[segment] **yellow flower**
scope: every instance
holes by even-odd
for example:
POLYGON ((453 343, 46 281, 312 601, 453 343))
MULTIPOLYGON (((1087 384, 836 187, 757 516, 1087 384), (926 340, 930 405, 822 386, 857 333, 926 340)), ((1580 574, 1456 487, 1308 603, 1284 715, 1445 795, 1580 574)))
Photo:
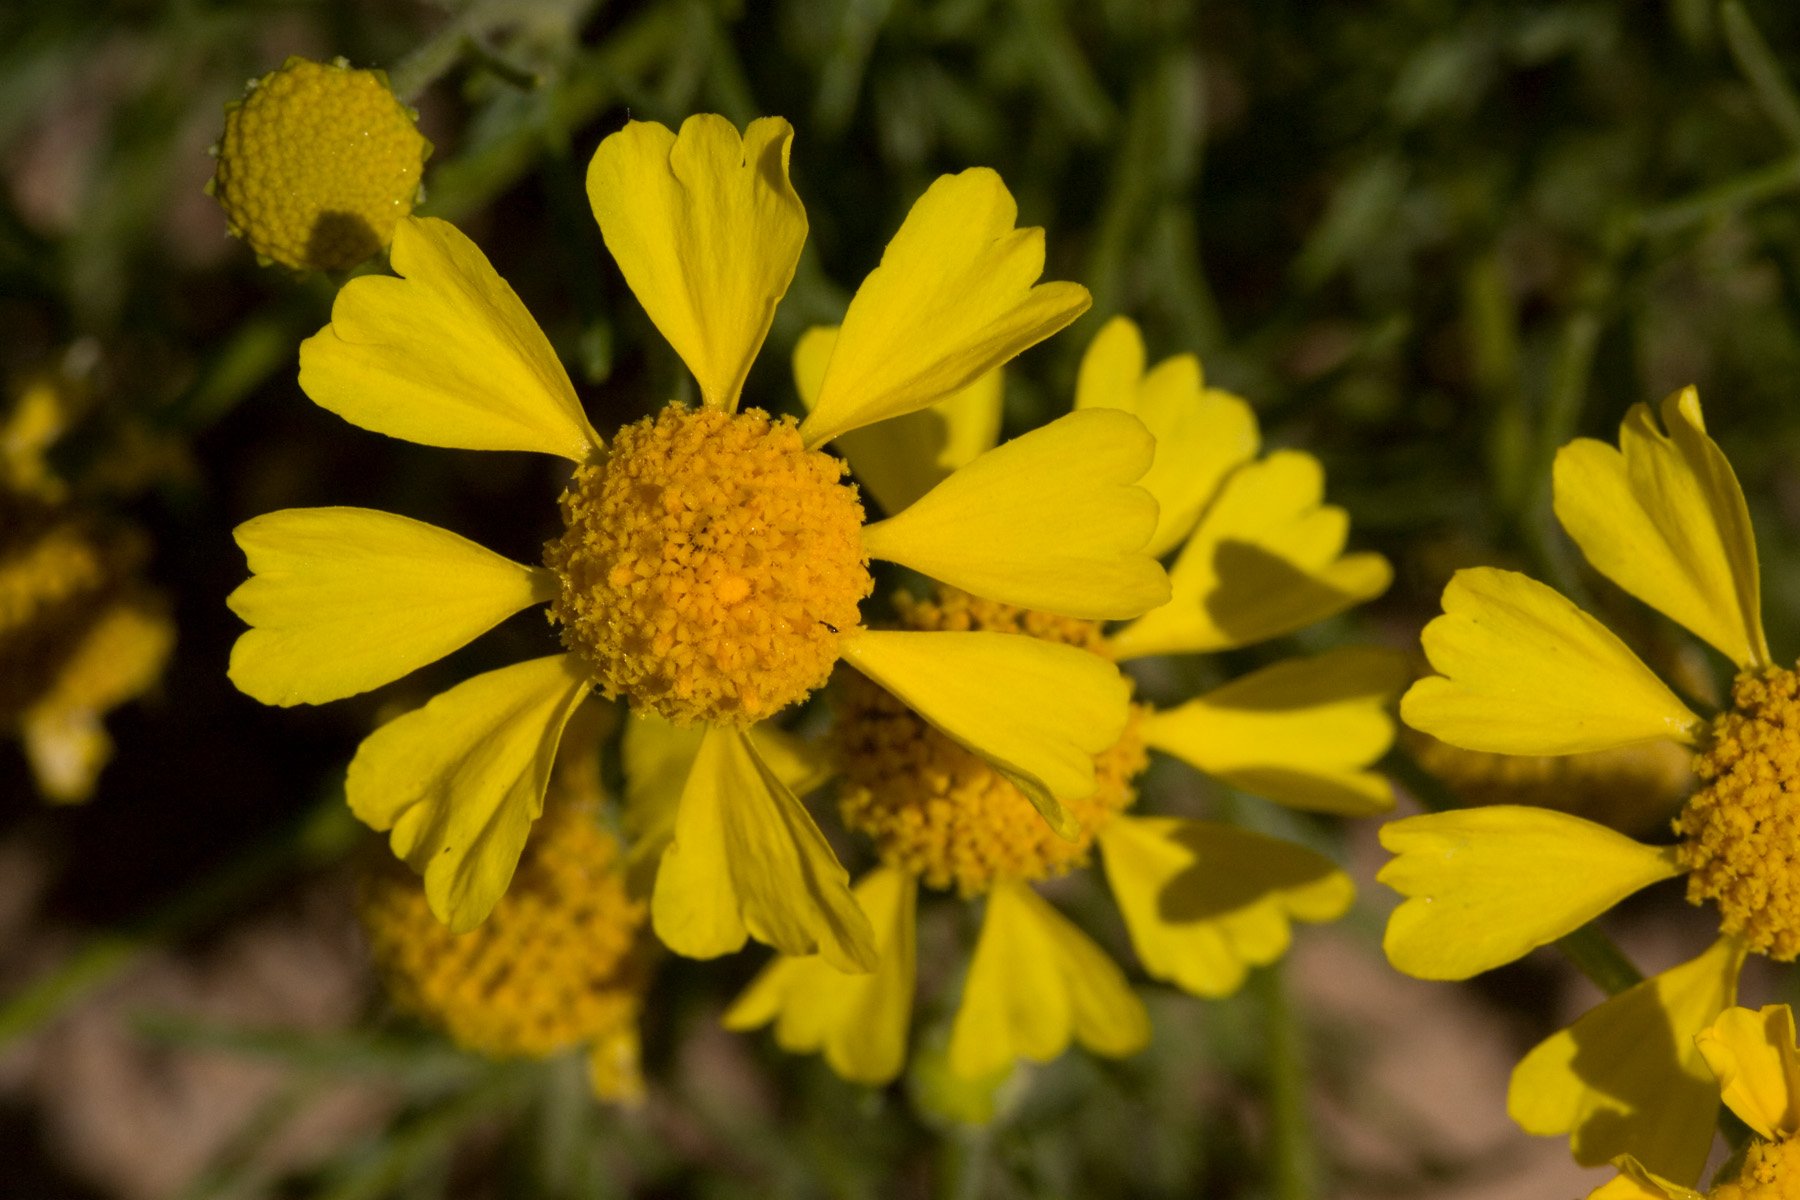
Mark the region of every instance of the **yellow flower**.
POLYGON ((231 234, 242 237, 260 257, 298 269, 348 270, 391 243, 397 222, 412 211, 430 144, 414 127, 414 116, 393 94, 381 72, 350 69, 345 59, 326 64, 291 56, 281 68, 252 83, 245 99, 228 107, 224 134, 216 149, 217 169, 207 188, 223 207, 231 234))
MULTIPOLYGON (((843 781, 840 810, 846 825, 871 836, 883 864, 860 881, 856 893, 874 925, 880 962, 871 975, 846 976, 818 957, 776 959, 726 1014, 727 1026, 743 1030, 774 1021, 777 1042, 792 1053, 820 1051, 840 1076, 874 1085, 892 1079, 904 1066, 914 981, 914 915, 918 883, 986 898, 986 909, 947 1050, 950 1073, 968 1081, 1004 1076, 1019 1056, 1047 1062, 1076 1040, 1097 1054, 1119 1056, 1140 1051, 1150 1037, 1146 1012, 1116 963, 1030 886, 1086 863, 1095 844, 1144 970, 1200 996, 1223 996, 1287 949, 1291 922, 1335 920, 1354 898, 1351 880, 1320 855, 1283 841, 1214 822, 1126 815, 1150 745, 1238 786, 1308 810, 1367 814, 1391 807, 1391 790, 1367 765, 1387 750, 1394 730, 1385 708, 1406 678, 1399 655, 1348 649, 1257 671, 1173 710, 1137 709, 1122 738, 1094 756, 1098 790, 1065 808, 1076 821, 1072 837, 1058 837, 1006 777, 932 728, 872 681, 847 678, 832 730, 843 781)), ((1203 388, 1197 360, 1183 355, 1147 372, 1136 326, 1120 318, 1101 330, 1083 361, 1077 409, 1126 406, 1161 434, 1147 481, 1165 514, 1182 514, 1151 543, 1164 551, 1187 540, 1172 573, 1180 614, 1158 608, 1107 638, 1099 622, 1058 617, 949 591, 932 604, 896 598, 906 629, 1005 631, 1078 647, 1104 662, 1154 652, 1219 649, 1291 630, 1380 592, 1390 573, 1379 555, 1340 556, 1347 527, 1341 510, 1321 506, 1317 463, 1291 451, 1258 460, 1255 419, 1241 399, 1203 388), (1238 582, 1241 570, 1265 589, 1255 597, 1238 582)), ((960 430, 990 428, 982 406, 998 402, 994 390, 953 398, 933 414, 945 437, 903 432, 849 448, 857 473, 900 487, 906 471, 882 447, 955 446, 960 430)), ((802 340, 796 370, 807 395, 808 355, 829 333, 802 340)), ((950 463, 927 461, 921 486, 950 463)))
POLYGON ((391 861, 366 874, 358 908, 371 950, 396 1007, 443 1029, 460 1046, 494 1058, 543 1057, 578 1046, 588 1047, 592 1087, 601 1099, 636 1102, 644 1095, 638 1067, 638 1018, 649 977, 651 946, 644 935, 645 905, 629 896, 619 842, 595 822, 602 798, 593 739, 573 732, 556 765, 543 816, 534 826, 511 887, 482 927, 458 936, 433 917, 417 877, 391 861))
MULTIPOLYGON (((1716 1081, 1715 1092, 1754 1133, 1733 1179, 1716 1182, 1706 1196, 1713 1200, 1789 1200, 1800 1193, 1800 1083, 1800 1051, 1796 1050, 1793 1012, 1787 1005, 1772 1005, 1755 1012, 1739 1007, 1727 1008, 1695 1038, 1698 1051, 1716 1081)), ((1701 1193, 1649 1171, 1634 1155, 1624 1153, 1612 1161, 1622 1174, 1590 1193, 1588 1200, 1704 1200, 1701 1193)))
POLYGON ((67 486, 49 467, 43 455, 68 423, 68 385, 48 375, 27 386, 0 427, 0 728, 20 737, 39 792, 51 802, 74 803, 90 799, 113 745, 100 719, 110 710, 149 691, 157 682, 174 644, 175 631, 165 598, 141 578, 148 543, 137 531, 112 528, 65 500, 67 486))
POLYGON ((1686 872, 1691 902, 1718 901, 1722 939, 1710 951, 1608 1001, 1533 1051, 1515 1073, 1508 1108, 1526 1130, 1570 1134, 1576 1160, 1594 1166, 1627 1151, 1665 1177, 1693 1180, 1705 1160, 1717 1099, 1692 1037, 1734 1001, 1738 970, 1750 949, 1784 962, 1796 957, 1800 900, 1789 852, 1797 832, 1788 797, 1800 788, 1800 675, 1773 667, 1762 633, 1756 553, 1742 490, 1722 452, 1706 433, 1697 394, 1688 388, 1663 402, 1659 431, 1647 406, 1635 405, 1622 424, 1619 449, 1585 438, 1562 448, 1554 465, 1555 512, 1596 570, 1724 653, 1738 668, 1733 707, 1708 724, 1690 710, 1618 637, 1555 591, 1521 574, 1486 567, 1458 572, 1444 593, 1444 613, 1424 630, 1424 650, 1439 675, 1413 685, 1400 709, 1407 723, 1457 747, 1516 755, 1574 755, 1670 738, 1698 751, 1694 770, 1702 784, 1674 822, 1678 846, 1645 845, 1582 818, 1533 807, 1507 805, 1413 817, 1384 827, 1382 843, 1398 856, 1378 876, 1407 898, 1391 917, 1384 945, 1393 964, 1423 978, 1460 979, 1509 962, 1574 930, 1648 884, 1686 872))
POLYGON ((1075 284, 1041 283, 1042 230, 1014 228, 1016 207, 996 174, 980 168, 937 180, 919 200, 852 301, 807 421, 736 411, 740 389, 797 264, 807 220, 786 176, 791 129, 781 119, 756 120, 743 135, 720 117, 695 116, 679 133, 638 121, 603 142, 589 169, 589 195, 606 242, 637 297, 696 375, 704 407, 667 409, 601 444, 543 333, 477 249, 445 222, 409 218, 398 225, 391 259, 401 278, 362 277, 339 292, 331 325, 301 346, 301 385, 317 403, 368 429, 439 446, 545 451, 578 464, 562 502, 567 531, 546 548, 546 569, 511 563, 453 534, 399 516, 359 509, 286 510, 254 519, 235 531, 255 574, 229 600, 251 627, 232 651, 232 680, 267 704, 320 703, 381 685, 448 653, 524 607, 548 601, 568 651, 475 677, 369 736, 349 768, 348 801, 423 876, 433 911, 459 933, 482 921, 503 891, 533 819, 564 721, 590 688, 703 732, 661 840, 651 909, 657 935, 680 954, 711 958, 756 939, 856 971, 875 963, 872 932, 828 843, 745 730, 821 685, 838 658, 883 683, 953 738, 1008 772, 1052 818, 1093 788, 1093 753, 1116 740, 1127 719, 1127 689, 1110 666, 1080 651, 1016 636, 865 631, 856 612, 876 556, 1012 601, 1089 618, 1133 616, 1166 600, 1169 581, 1142 547, 1156 521, 1156 501, 1133 482, 1149 467, 1154 445, 1138 419, 1115 412, 1080 413, 976 457, 906 509, 870 526, 823 443, 876 420, 922 408, 968 385, 1079 315, 1089 297, 1075 284))

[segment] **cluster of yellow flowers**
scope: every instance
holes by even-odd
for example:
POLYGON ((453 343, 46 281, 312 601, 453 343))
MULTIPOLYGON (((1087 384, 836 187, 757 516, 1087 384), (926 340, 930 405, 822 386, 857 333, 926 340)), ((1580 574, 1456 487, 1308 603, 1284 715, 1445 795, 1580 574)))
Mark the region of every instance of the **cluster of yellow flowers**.
MULTIPOLYGON (((602 439, 540 328, 476 246, 445 221, 407 216, 423 143, 400 133, 391 94, 344 67, 289 64, 234 113, 220 157, 219 198, 259 251, 295 265, 350 265, 318 230, 335 198, 295 212, 263 199, 269 178, 348 170, 297 161, 350 113, 375 156, 344 193, 395 272, 351 280, 300 355, 302 387, 316 403, 364 429, 435 446, 546 452, 574 465, 543 565, 519 564, 409 517, 348 507, 269 512, 236 530, 253 575, 229 599, 248 626, 231 655, 235 684, 267 704, 324 703, 396 680, 539 603, 564 650, 472 678, 370 734, 349 767, 348 803, 424 881, 370 885, 369 927, 400 1002, 486 1052, 537 1054, 585 1041, 616 1057, 645 985, 637 924, 676 954, 709 959, 759 940, 778 953, 724 1017, 866 1084, 895 1079, 909 1059, 920 883, 983 906, 948 1044, 952 1074, 981 1082, 1079 1043, 1098 1055, 1131 1055, 1151 1039, 1149 1014, 1121 967, 1034 886, 1100 859, 1143 973, 1202 997, 1224 996, 1288 948, 1292 923, 1335 920, 1353 901, 1351 879, 1316 851, 1224 823, 1131 812, 1151 751, 1176 757, 1238 789, 1307 812, 1373 817, 1393 807, 1391 785, 1372 768, 1395 734, 1387 708, 1411 675, 1401 655, 1367 647, 1283 660, 1168 708, 1133 701, 1132 660, 1225 651, 1295 632, 1383 593, 1392 573, 1380 555, 1346 552, 1347 516, 1324 502, 1321 464, 1299 450, 1264 451, 1250 405, 1207 384, 1192 355, 1150 365, 1137 327, 1115 317, 1089 343, 1068 415, 1001 442, 1002 365, 1087 310, 1085 288, 1040 280, 1045 248, 996 174, 981 167, 937 179, 914 204, 837 326, 807 330, 791 363, 804 420, 739 409, 740 394, 798 264, 808 219, 787 175, 792 132, 785 120, 630 122, 594 154, 586 186, 605 243, 627 283, 698 382, 699 408, 676 404, 602 439), (564 735, 594 695, 628 701, 623 850, 595 823, 601 802, 545 804, 559 750, 591 755, 593 736, 564 735), (855 886, 800 796, 835 775, 843 826, 868 837, 876 864, 855 886), (807 744, 768 722, 826 685, 841 664, 828 736, 807 744), (896 595, 890 620, 865 612, 878 559, 934 580, 932 596, 896 595)), ((1694 1196, 1722 1097, 1764 1140, 1713 1196, 1793 1196, 1795 1050, 1790 1015, 1732 1008, 1744 956, 1800 954, 1791 795, 1800 790, 1800 676, 1774 666, 1761 631, 1756 554, 1743 495, 1690 390, 1627 415, 1618 447, 1582 438, 1556 457, 1555 514, 1596 571, 1721 651, 1740 671, 1730 708, 1705 720, 1601 624, 1541 582, 1493 567, 1458 572, 1423 640, 1432 670, 1400 703, 1425 758, 1486 802, 1387 823, 1384 881, 1403 896, 1385 936, 1393 965, 1423 979, 1465 979, 1568 935, 1637 889, 1685 872, 1692 901, 1719 903, 1719 941, 1699 956, 1620 993, 1530 1053, 1513 1077, 1511 1112, 1530 1131, 1569 1134, 1579 1162, 1621 1164, 1599 1196, 1694 1196), (1546 797, 1625 770, 1666 801, 1685 787, 1688 752, 1699 784, 1674 822, 1676 845, 1637 842, 1546 797)))

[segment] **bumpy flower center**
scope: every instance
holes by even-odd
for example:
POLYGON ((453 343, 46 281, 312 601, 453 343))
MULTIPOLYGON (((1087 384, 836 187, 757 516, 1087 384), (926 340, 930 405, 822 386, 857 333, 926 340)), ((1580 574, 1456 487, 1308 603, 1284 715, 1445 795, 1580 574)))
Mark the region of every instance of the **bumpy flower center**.
POLYGON ((605 464, 580 468, 561 502, 567 531, 546 546, 545 561, 563 585, 550 616, 562 624, 564 645, 584 657, 606 696, 622 695, 680 725, 706 720, 749 726, 824 685, 837 658, 839 636, 859 627, 858 603, 873 589, 860 536, 862 509, 838 459, 804 448, 792 418, 773 419, 757 409, 737 414, 672 407, 619 431, 605 464))
MULTIPOLYGON (((846 677, 832 736, 845 783, 840 805, 845 824, 871 836, 883 861, 918 875, 931 887, 956 887, 964 897, 985 893, 996 881, 1045 879, 1086 863, 1095 834, 1136 798, 1131 782, 1148 763, 1135 710, 1122 740, 1095 758, 1097 789, 1090 797, 1064 804, 1081 826, 1072 842, 1055 834, 1023 793, 980 758, 926 724, 899 700, 858 674, 846 677)), ((945 589, 936 604, 897 598, 902 623, 907 629, 955 631, 981 630, 1025 634, 1104 653, 1099 624, 1019 609, 945 589)))
POLYGON ((295 58, 257 83, 245 100, 228 112, 211 189, 224 209, 231 229, 265 257, 301 269, 349 269, 391 242, 396 222, 411 211, 429 145, 414 127, 412 118, 378 73, 295 58))
POLYGON ((1749 1148, 1737 1180, 1715 1186, 1708 1195, 1713 1200, 1800 1200, 1800 1140, 1786 1139, 1776 1142, 1754 1141, 1749 1148))
POLYGON ((1745 935, 1752 948, 1784 962, 1800 955, 1800 675, 1783 668, 1739 676, 1734 686, 1734 707, 1715 720, 1709 747, 1696 757, 1695 770, 1703 784, 1673 824, 1683 839, 1681 863, 1689 869, 1688 899, 1697 904, 1710 898, 1719 902, 1722 931, 1745 935))
POLYGON ((534 828, 509 889, 482 927, 456 936, 432 916, 418 878, 388 859, 364 880, 359 907, 373 953, 397 1007, 444 1029, 459 1045, 496 1058, 544 1056, 583 1043, 604 1051, 636 1045, 635 1023, 647 977, 646 947, 640 936, 646 906, 628 897, 616 841, 596 824, 590 804, 552 802, 534 828))

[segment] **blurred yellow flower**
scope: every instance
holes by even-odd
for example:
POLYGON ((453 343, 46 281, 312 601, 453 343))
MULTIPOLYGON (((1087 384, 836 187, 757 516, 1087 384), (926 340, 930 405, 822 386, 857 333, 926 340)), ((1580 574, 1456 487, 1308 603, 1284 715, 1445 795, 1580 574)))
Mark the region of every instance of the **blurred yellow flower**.
MULTIPOLYGON (((1390 786, 1366 767, 1388 749, 1394 727, 1385 709, 1406 679, 1400 655, 1347 649, 1265 668, 1167 712, 1139 706, 1121 738, 1094 756, 1097 790, 1067 807, 1076 829, 1059 838, 1007 778, 942 735, 870 680, 846 679, 833 728, 845 825, 870 835, 883 864, 860 881, 856 893, 875 927, 880 961, 872 975, 846 976, 818 957, 776 959, 727 1012, 726 1025, 743 1030, 774 1021, 777 1042, 790 1052, 820 1052, 842 1077, 871 1084, 889 1081, 904 1067, 913 996, 917 882, 986 898, 986 909, 948 1046, 948 1070, 964 1080, 1003 1078, 1018 1057, 1049 1061, 1076 1039, 1093 1052, 1117 1057, 1141 1050, 1149 1038, 1147 1014, 1116 963, 1030 886, 1086 863, 1096 843, 1135 950, 1147 973, 1201 996, 1224 996, 1288 948, 1291 922, 1338 918, 1354 898, 1351 880, 1316 852, 1212 821, 1126 815, 1149 746, 1169 752, 1239 787, 1310 810, 1365 815, 1392 807, 1390 786)), ((1156 609, 1108 638, 1097 621, 1072 620, 946 591, 932 604, 896 598, 905 629, 1006 631, 1077 647, 1106 662, 1146 653, 1219 649, 1283 633, 1377 594, 1390 576, 1379 555, 1341 555, 1347 527, 1341 510, 1321 506, 1317 462, 1289 451, 1258 462, 1255 418, 1240 399, 1203 388, 1197 360, 1183 355, 1146 372, 1137 327, 1121 318, 1104 327, 1083 359, 1078 409, 1128 405, 1161 435, 1147 481, 1165 514, 1184 514, 1152 541, 1162 551, 1186 541, 1172 573, 1180 614, 1156 609), (1265 590, 1253 597, 1238 581, 1242 569, 1265 590)), ((916 430, 847 449, 854 469, 906 494, 907 468, 884 449, 958 445, 960 429, 993 429, 994 385, 912 418, 916 430), (917 429, 928 419, 942 424, 941 437, 917 429)), ((829 331, 802 340, 795 364, 803 395, 810 392, 808 354, 827 342, 829 331)), ((915 489, 955 462, 914 459, 915 489)))
POLYGON ((1689 900, 1719 902, 1721 941, 1703 955, 1615 997, 1533 1051, 1516 1071, 1508 1105, 1515 1119, 1535 1134, 1569 1133, 1577 1161, 1592 1166, 1628 1152, 1662 1175, 1692 1181, 1705 1160, 1718 1101, 1693 1037, 1735 999, 1737 975, 1748 950, 1788 962, 1799 952, 1800 895, 1789 851, 1800 831, 1786 798, 1800 787, 1800 675, 1772 666, 1762 630, 1756 552, 1743 493, 1723 453, 1706 433, 1697 393, 1688 388, 1663 402, 1659 431, 1647 406, 1633 406, 1621 429, 1620 448, 1581 438, 1559 451, 1554 470, 1555 510, 1563 526, 1597 571, 1727 655, 1739 670, 1731 707, 1708 725, 1614 634, 1551 588, 1515 572, 1484 568, 1460 571, 1444 592, 1444 612, 1423 633, 1426 655, 1439 674, 1416 683, 1401 703, 1406 722, 1454 746, 1508 754, 1572 755, 1670 738, 1697 750, 1695 772, 1702 784, 1674 822, 1677 846, 1645 845, 1582 818, 1528 806, 1501 806, 1412 817, 1384 827, 1382 843, 1397 856, 1378 877, 1407 897, 1390 919, 1384 945, 1397 968, 1423 978, 1462 979, 1506 963, 1571 932, 1648 884, 1687 872, 1689 900))
POLYGON ((228 107, 224 133, 216 149, 217 167, 207 189, 223 207, 231 234, 243 238, 260 257, 297 269, 348 270, 391 243, 398 222, 412 211, 430 144, 414 127, 414 115, 394 96, 381 72, 351 69, 343 59, 327 64, 292 56, 279 69, 252 83, 246 98, 228 107))
POLYGON ((1796 1048, 1793 1012, 1788 1005, 1772 1005, 1755 1012, 1741 1007, 1729 1007, 1695 1037, 1697 1048, 1714 1079, 1719 1098, 1755 1133, 1732 1179, 1717 1181, 1704 1198, 1699 1192, 1655 1174, 1629 1153, 1612 1160, 1621 1175, 1591 1192, 1587 1200, 1789 1200, 1800 1193, 1800 1083, 1800 1052, 1796 1048))
POLYGON ((1014 228, 1016 205, 995 173, 980 168, 938 179, 917 202, 853 300, 806 422, 736 410, 740 389, 797 264, 807 219, 786 175, 791 128, 778 118, 754 121, 743 135, 719 116, 695 116, 680 131, 635 121, 602 143, 589 169, 589 195, 603 234, 629 285, 698 379, 702 408, 671 407, 601 444, 542 331, 476 248, 441 220, 402 220, 393 247, 396 277, 362 277, 340 291, 330 325, 301 347, 301 385, 318 404, 365 428, 438 446, 545 451, 578 464, 562 502, 567 532, 547 547, 544 569, 509 562, 449 532, 394 515, 357 509, 288 510, 253 519, 235 531, 255 574, 229 600, 250 626, 232 652, 232 680, 267 704, 320 703, 381 685, 452 651, 525 606, 548 601, 568 651, 475 677, 369 736, 349 768, 349 804, 422 874, 433 911, 459 933, 481 922, 504 891, 540 802, 563 722, 591 687, 703 733, 661 843, 651 906, 656 934, 677 953, 706 958, 741 948, 748 936, 855 971, 876 964, 873 934, 828 843, 745 729, 823 684, 838 658, 877 680, 1017 782, 1054 823, 1068 824, 1061 803, 1093 791, 1093 754, 1119 737, 1129 692, 1110 665, 1078 650, 1011 635, 868 632, 856 612, 875 556, 1008 600, 1087 618, 1128 618, 1166 600, 1169 580, 1142 548, 1156 521, 1156 501, 1136 483, 1155 451, 1142 422, 1122 412, 1082 412, 978 456, 904 510, 865 527, 855 493, 820 446, 841 433, 935 403, 1066 324, 1089 304, 1084 288, 1036 281, 1043 267, 1042 230, 1014 228))

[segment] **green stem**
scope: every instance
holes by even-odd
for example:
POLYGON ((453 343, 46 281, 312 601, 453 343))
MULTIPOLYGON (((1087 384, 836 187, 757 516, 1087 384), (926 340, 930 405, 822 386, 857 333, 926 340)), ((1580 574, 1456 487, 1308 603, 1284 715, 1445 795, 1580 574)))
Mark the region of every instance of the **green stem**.
POLYGON ((1311 1200, 1319 1194, 1319 1165, 1308 1108, 1309 1089, 1301 1026, 1288 1000, 1282 964, 1278 963, 1255 972, 1253 985, 1259 991, 1264 1020, 1266 1067, 1266 1092, 1270 1121, 1271 1195, 1277 1200, 1311 1200))
POLYGON ((1577 968, 1609 996, 1615 996, 1645 980, 1643 975, 1611 939, 1592 922, 1555 941, 1555 945, 1577 968))
POLYGON ((938 1194, 945 1200, 977 1200, 984 1193, 987 1176, 990 1146, 990 1131, 984 1126, 963 1126, 942 1140, 941 1145, 938 1194))
POLYGON ((1677 200, 1646 210, 1637 217, 1636 224, 1639 231, 1648 235, 1667 234, 1800 187, 1800 155, 1794 155, 1683 199, 1677 200))
POLYGON ((1413 798, 1428 811, 1439 812, 1464 807, 1463 802, 1446 783, 1420 765, 1410 753, 1396 745, 1378 764, 1380 769, 1402 785, 1413 798))

